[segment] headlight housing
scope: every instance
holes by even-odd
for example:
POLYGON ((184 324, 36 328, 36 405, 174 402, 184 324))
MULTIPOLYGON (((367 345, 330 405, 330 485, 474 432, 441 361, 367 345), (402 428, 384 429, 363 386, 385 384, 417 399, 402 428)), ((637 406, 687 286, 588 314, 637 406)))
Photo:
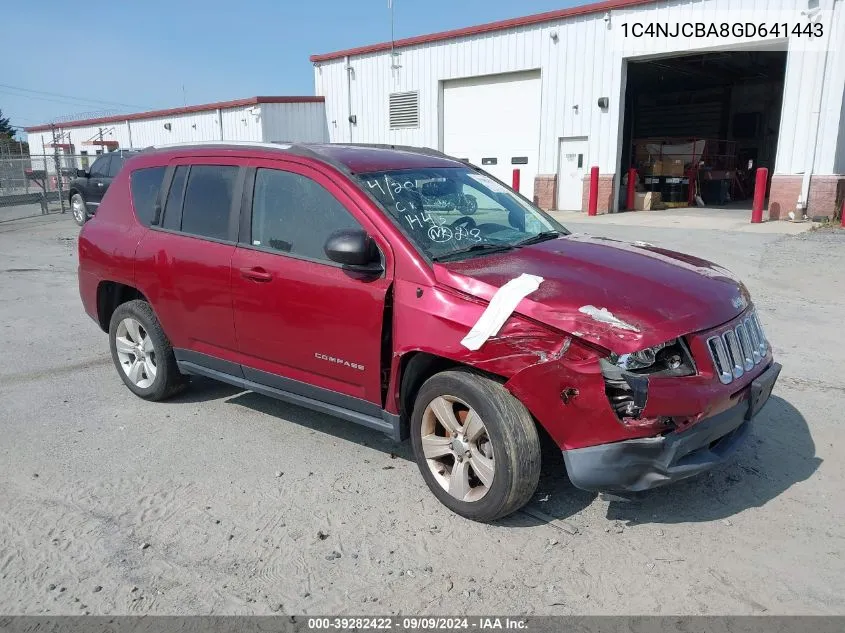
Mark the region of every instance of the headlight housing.
POLYGON ((605 383, 605 392, 616 415, 624 423, 628 424, 632 420, 639 420, 647 400, 649 377, 670 376, 677 377, 694 375, 696 371, 692 357, 686 344, 682 338, 678 338, 635 352, 618 355, 611 352, 609 357, 599 360, 605 383))
POLYGON ((650 374, 666 372, 675 376, 691 375, 695 373, 691 355, 682 339, 677 338, 666 342, 634 352, 619 355, 612 353, 608 360, 622 370, 650 374))

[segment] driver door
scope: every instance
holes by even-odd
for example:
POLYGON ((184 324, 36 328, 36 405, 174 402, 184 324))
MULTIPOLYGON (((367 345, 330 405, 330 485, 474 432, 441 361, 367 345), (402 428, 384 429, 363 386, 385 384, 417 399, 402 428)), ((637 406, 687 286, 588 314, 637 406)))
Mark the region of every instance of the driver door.
POLYGON ((110 164, 113 157, 109 154, 104 154, 99 156, 92 165, 89 171, 86 190, 83 195, 87 205, 89 213, 95 213, 102 200, 105 193, 111 181, 110 172, 110 164))
MULTIPOLYGON (((332 394, 342 394, 381 407, 381 345, 385 300, 392 278, 392 259, 387 243, 344 190, 344 186, 311 167, 286 161, 253 161, 247 174, 238 247, 232 261, 232 285, 235 328, 245 376, 250 381, 330 402, 332 394), (379 277, 352 272, 327 258, 322 248, 332 232, 343 229, 364 229, 374 238, 383 256, 386 270, 379 277)), ((354 408, 354 403, 344 402, 344 406, 354 408)))

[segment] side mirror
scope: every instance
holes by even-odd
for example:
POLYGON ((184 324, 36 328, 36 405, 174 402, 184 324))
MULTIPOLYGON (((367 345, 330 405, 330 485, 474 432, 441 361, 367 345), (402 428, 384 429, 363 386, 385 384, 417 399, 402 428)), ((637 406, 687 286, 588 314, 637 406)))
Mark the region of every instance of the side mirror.
POLYGON ((330 260, 339 263, 352 270, 374 274, 380 273, 383 271, 377 246, 370 236, 363 230, 342 230, 331 234, 324 246, 325 253, 330 260))
POLYGON ((77 169, 76 172, 76 177, 79 178, 87 178, 88 176, 88 172, 84 169, 77 169))

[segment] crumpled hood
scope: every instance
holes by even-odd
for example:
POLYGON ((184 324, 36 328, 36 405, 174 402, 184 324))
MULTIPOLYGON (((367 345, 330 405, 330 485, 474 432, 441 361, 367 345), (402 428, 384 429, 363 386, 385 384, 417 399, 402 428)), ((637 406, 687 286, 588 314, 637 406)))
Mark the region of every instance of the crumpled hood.
POLYGON ((579 234, 571 235, 493 255, 471 257, 463 261, 435 263, 435 277, 439 283, 488 301, 502 285, 524 272, 544 278, 539 288, 521 301, 516 312, 619 353, 636 351, 682 335, 715 327, 730 320, 742 312, 750 301, 747 290, 729 271, 707 261, 640 242, 631 243, 579 234))

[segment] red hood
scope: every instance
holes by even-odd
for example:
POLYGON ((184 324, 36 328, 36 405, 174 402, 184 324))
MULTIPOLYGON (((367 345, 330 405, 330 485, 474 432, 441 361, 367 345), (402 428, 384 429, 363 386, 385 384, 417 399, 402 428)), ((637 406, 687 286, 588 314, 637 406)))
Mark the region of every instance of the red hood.
POLYGON ((736 317, 749 303, 747 289, 726 270, 707 261, 642 243, 631 243, 583 235, 571 235, 499 254, 473 257, 462 261, 434 264, 435 277, 439 283, 489 301, 498 288, 524 272, 544 278, 537 290, 521 301, 516 312, 619 353, 631 352, 663 342, 678 336, 715 327, 736 317))

